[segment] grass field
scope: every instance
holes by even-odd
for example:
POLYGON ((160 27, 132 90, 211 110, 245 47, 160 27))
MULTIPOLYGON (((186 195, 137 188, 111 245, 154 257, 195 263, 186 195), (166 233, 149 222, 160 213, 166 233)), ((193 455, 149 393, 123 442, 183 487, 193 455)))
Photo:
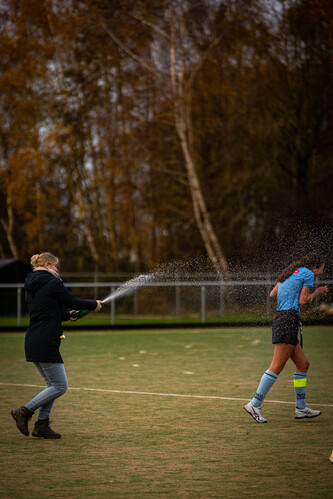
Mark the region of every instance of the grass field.
MULTIPOLYGON (((114 325, 118 326, 127 325, 154 325, 158 328, 159 324, 183 324, 196 322, 199 326, 201 319, 200 314, 192 315, 149 315, 145 314, 137 315, 132 314, 124 315, 119 314, 115 316, 114 325)), ((222 317, 215 314, 209 314, 205 322, 212 323, 260 322, 273 320, 273 315, 267 317, 262 311, 245 313, 237 312, 226 314, 222 317)), ((110 314, 102 313, 91 313, 84 317, 75 323, 69 321, 62 323, 66 329, 70 328, 79 330, 81 326, 110 326, 111 322, 110 314)), ((0 316, 0 327, 4 329, 10 327, 17 325, 17 316, 0 316)), ((20 325, 27 327, 29 323, 29 315, 23 315, 20 321, 20 325)))
POLYGON ((271 336, 269 328, 119 332, 68 332, 61 348, 70 385, 68 392, 55 403, 52 413, 53 428, 63 434, 61 440, 53 441, 25 437, 19 433, 10 415, 10 410, 26 402, 38 392, 43 383, 35 367, 24 360, 24 333, 0 334, 0 364, 1 472, 0 493, 2 498, 34 497, 47 498, 111 497, 122 498, 237 498, 250 495, 271 498, 333 498, 333 466, 328 459, 333 447, 333 327, 306 327, 304 333, 304 349, 311 363, 307 391, 307 404, 324 412, 321 417, 311 420, 294 420, 293 364, 289 362, 265 401, 262 411, 269 423, 259 426, 243 409, 243 405, 252 397, 263 372, 269 365, 272 353, 271 336))

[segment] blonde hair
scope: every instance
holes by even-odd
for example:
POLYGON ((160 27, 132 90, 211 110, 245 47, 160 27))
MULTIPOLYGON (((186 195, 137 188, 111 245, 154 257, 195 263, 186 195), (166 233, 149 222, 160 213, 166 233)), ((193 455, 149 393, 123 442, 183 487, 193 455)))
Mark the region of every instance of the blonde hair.
POLYGON ((43 252, 45 253, 38 254, 34 254, 31 258, 31 265, 35 268, 41 266, 45 266, 46 263, 57 265, 59 261, 57 257, 56 257, 52 254, 48 252, 43 252))

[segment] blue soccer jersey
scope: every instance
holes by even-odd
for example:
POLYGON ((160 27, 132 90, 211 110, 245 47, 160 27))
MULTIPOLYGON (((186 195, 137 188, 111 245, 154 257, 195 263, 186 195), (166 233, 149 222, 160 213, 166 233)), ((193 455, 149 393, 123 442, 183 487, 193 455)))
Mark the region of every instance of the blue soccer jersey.
POLYGON ((300 311, 299 302, 299 298, 301 291, 303 287, 313 287, 314 279, 314 273, 306 267, 300 267, 288 278, 283 282, 279 284, 277 294, 277 311, 286 310, 293 310, 300 311))

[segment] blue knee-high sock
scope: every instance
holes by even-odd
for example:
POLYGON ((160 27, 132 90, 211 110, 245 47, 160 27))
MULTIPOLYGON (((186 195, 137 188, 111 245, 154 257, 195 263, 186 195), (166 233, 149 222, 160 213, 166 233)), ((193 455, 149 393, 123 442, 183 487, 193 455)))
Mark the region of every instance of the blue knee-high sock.
POLYGON ((295 371, 294 376, 294 386, 295 392, 296 406, 299 410, 305 408, 306 404, 305 399, 305 395, 307 379, 307 373, 295 371))
POLYGON ((262 403, 268 392, 276 380, 277 379, 277 375, 273 372, 267 370, 262 377, 257 390, 254 397, 251 402, 254 407, 260 407, 262 403))

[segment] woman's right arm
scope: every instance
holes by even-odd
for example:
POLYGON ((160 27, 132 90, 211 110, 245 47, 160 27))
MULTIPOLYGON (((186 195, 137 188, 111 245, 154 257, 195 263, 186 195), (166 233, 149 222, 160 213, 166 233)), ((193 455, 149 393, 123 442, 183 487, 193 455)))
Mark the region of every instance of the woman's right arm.
POLYGON ((100 310, 102 304, 101 300, 80 299, 78 298, 66 288, 62 282, 59 281, 55 283, 55 295, 60 302, 67 307, 71 309, 78 310, 86 310, 84 309, 93 310, 100 310))

